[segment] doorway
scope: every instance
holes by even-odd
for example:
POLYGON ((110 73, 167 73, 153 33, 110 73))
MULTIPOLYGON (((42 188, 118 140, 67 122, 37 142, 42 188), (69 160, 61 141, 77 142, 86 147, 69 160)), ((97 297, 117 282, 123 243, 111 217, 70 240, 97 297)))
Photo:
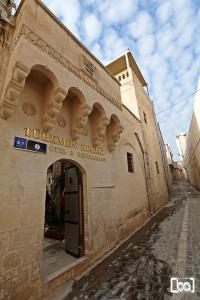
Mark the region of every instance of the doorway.
POLYGON ((66 160, 59 160, 54 163, 48 168, 47 173, 45 208, 44 242, 44 253, 43 257, 45 262, 46 268, 44 265, 46 275, 54 271, 58 270, 58 268, 70 263, 84 255, 84 235, 83 212, 83 182, 82 173, 78 166, 70 161, 66 160))

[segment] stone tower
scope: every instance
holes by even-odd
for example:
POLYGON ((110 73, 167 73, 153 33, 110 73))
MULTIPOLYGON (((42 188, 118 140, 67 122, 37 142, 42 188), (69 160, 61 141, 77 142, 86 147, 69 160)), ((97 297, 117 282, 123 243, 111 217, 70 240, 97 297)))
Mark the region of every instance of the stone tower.
POLYGON ((1 93, 2 89, 3 81, 5 77, 6 72, 7 64, 10 54, 12 40, 13 30, 15 25, 15 19, 13 15, 12 17, 12 8, 15 8, 15 4, 13 0, 0 0, 0 97, 1 97, 1 93), (3 74, 5 76, 1 76, 3 74))

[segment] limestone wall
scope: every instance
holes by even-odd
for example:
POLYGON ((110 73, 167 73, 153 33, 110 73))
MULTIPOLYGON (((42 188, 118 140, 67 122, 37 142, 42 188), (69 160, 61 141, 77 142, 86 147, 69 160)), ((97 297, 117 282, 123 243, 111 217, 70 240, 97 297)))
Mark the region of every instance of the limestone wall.
POLYGON ((191 184, 195 186, 198 189, 200 189, 200 137, 200 112, 199 114, 200 108, 200 95, 199 91, 196 95, 192 117, 186 141, 186 147, 183 164, 184 168, 186 168, 188 178, 191 184))
POLYGON ((141 122, 121 104, 120 84, 108 72, 68 31, 38 0, 23 1, 18 11, 11 53, 0 101, 0 144, 0 175, 1 179, 0 196, 1 209, 0 226, 0 299, 13 299, 17 300, 40 299, 43 295, 77 274, 112 248, 121 240, 143 223, 149 217, 149 204, 154 211, 163 205, 167 200, 167 191, 157 133, 151 103, 136 78, 134 82, 139 105, 141 122), (43 245, 47 170, 50 165, 59 159, 67 159, 76 164, 81 170, 83 177, 84 219, 84 254, 87 260, 71 271, 70 276, 65 275, 52 284, 44 281, 41 268, 43 245), (30 139, 47 144, 47 153, 41 154, 14 148, 14 137, 20 137, 30 139), (93 71, 89 76, 81 63, 83 55, 87 58, 93 71), (127 152, 133 155, 134 172, 128 172, 127 152), (159 174, 156 173, 155 160, 159 163, 159 174), (147 125, 143 120, 143 110, 147 116, 147 125))

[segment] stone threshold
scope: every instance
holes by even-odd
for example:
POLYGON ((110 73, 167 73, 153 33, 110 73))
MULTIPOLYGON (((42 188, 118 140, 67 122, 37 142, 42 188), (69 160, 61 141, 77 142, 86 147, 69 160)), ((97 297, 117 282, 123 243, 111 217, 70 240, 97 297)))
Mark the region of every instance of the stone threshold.
POLYGON ((71 279, 72 279, 84 271, 89 266, 90 262, 89 258, 85 256, 80 258, 75 261, 64 266, 57 271, 43 278, 44 289, 43 294, 43 299, 47 299, 54 294, 56 290, 60 288, 64 284, 71 279))
POLYGON ((47 276, 44 276, 43 279, 45 283, 46 283, 52 280, 66 272, 72 269, 79 264, 87 259, 87 257, 83 256, 85 257, 82 257, 78 259, 76 259, 76 261, 70 263, 51 274, 47 276))

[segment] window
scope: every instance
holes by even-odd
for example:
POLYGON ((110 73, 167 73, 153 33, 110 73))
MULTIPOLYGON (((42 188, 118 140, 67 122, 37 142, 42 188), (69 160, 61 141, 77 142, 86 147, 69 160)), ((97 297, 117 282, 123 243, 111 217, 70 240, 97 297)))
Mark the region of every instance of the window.
POLYGON ((159 169, 158 162, 156 160, 155 162, 157 174, 159 174, 159 169))
POLYGON ((125 79, 125 74, 122 74, 122 78, 125 79))
POLYGON ((147 122, 146 113, 144 112, 143 111, 144 121, 146 124, 147 122))
POLYGON ((127 158, 128 172, 133 173, 134 173, 134 167, 133 158, 133 154, 128 152, 127 153, 127 158))
POLYGON ((119 76, 118 80, 121 81, 121 76, 119 76))

